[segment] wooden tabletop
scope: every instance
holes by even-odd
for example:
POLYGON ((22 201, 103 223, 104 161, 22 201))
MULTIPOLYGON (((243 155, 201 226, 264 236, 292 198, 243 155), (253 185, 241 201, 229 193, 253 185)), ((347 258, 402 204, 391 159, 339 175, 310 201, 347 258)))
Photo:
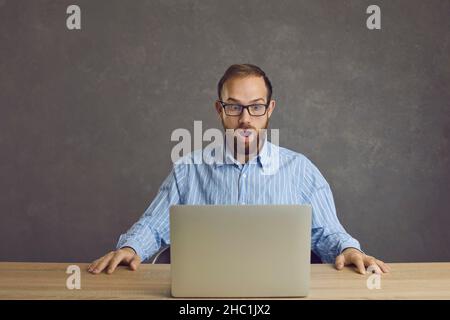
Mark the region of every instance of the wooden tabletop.
MULTIPOLYGON (((0 299, 171 299, 170 290, 170 265, 161 264, 157 265, 145 264, 141 265, 138 271, 130 271, 125 267, 121 267, 110 275, 105 274, 93 275, 86 271, 87 264, 51 263, 24 263, 0 262, 0 299), (69 265, 77 265, 81 269, 80 282, 81 288, 69 290, 66 283, 69 276, 66 272, 69 265)), ((450 263, 396 263, 391 265, 392 269, 391 273, 382 275, 380 281, 380 289, 368 289, 367 280, 371 275, 361 275, 354 272, 350 267, 340 271, 336 271, 332 265, 312 265, 311 274, 311 286, 310 293, 307 299, 450 299, 450 263)), ((377 284, 376 279, 371 278, 372 287, 377 284)))

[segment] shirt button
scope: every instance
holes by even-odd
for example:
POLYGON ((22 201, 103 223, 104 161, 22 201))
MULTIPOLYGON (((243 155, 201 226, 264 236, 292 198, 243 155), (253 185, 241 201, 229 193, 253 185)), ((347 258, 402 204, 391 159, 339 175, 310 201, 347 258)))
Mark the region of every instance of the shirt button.
POLYGON ((242 176, 243 178, 247 178, 245 177, 248 175, 244 174, 242 176))

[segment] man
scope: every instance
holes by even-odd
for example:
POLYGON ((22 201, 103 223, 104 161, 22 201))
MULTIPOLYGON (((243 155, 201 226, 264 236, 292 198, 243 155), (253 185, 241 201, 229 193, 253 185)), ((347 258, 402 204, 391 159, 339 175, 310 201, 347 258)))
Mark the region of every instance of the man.
MULTIPOLYGON (((225 130, 234 132, 233 139, 226 139, 224 154, 227 161, 214 160, 208 164, 189 161, 180 161, 175 164, 172 171, 163 183, 156 197, 140 219, 126 234, 121 235, 116 250, 109 253, 93 262, 87 269, 96 275, 104 270, 109 274, 113 272, 119 264, 128 265, 131 270, 136 270, 141 262, 156 253, 163 243, 169 244, 169 206, 176 204, 297 204, 308 203, 312 205, 312 249, 325 263, 334 263, 337 269, 341 270, 346 265, 354 265, 357 272, 365 274, 365 267, 372 266, 376 273, 389 272, 390 267, 383 262, 365 254, 360 249, 359 242, 350 236, 339 223, 330 186, 317 168, 303 155, 275 145, 263 139, 259 139, 267 127, 276 104, 272 97, 272 86, 267 76, 259 67, 247 64, 229 66, 218 85, 218 99, 214 104, 225 130), (278 160, 276 171, 269 175, 266 171, 278 160), (249 145, 257 145, 256 152, 251 153, 249 145), (246 148, 236 148, 239 142, 246 148)), ((186 158, 198 157, 199 153, 195 152, 186 158)))

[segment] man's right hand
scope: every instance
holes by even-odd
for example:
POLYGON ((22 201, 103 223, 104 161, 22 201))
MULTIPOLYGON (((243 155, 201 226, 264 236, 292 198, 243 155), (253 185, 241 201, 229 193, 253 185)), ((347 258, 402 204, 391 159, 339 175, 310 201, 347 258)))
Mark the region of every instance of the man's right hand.
POLYGON ((113 273, 116 268, 119 264, 128 265, 132 271, 136 271, 141 262, 141 259, 132 248, 128 247, 124 247, 115 251, 112 251, 104 256, 96 260, 88 266, 88 271, 94 274, 98 274, 105 270, 107 274, 113 273))

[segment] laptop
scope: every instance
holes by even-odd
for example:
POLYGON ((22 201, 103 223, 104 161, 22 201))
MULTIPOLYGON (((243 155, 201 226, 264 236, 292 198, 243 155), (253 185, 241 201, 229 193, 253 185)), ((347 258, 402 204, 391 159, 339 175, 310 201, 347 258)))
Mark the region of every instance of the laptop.
POLYGON ((171 270, 171 292, 173 297, 214 297, 218 298, 237 297, 303 297, 308 295, 310 280, 311 231, 311 205, 175 205, 170 208, 171 270))

